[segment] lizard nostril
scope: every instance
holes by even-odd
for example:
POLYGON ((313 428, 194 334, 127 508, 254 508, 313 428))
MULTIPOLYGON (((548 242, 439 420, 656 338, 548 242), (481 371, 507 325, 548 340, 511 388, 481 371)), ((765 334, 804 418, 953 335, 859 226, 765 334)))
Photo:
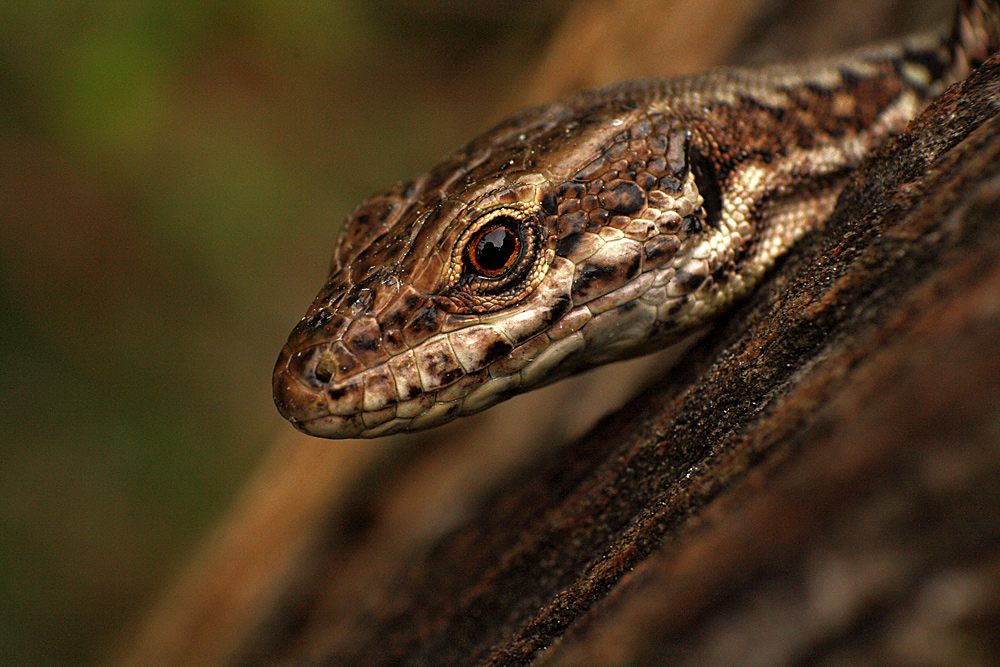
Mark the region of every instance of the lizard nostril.
POLYGON ((322 383, 328 383, 332 380, 334 373, 332 357, 326 356, 317 365, 314 373, 317 380, 322 383))

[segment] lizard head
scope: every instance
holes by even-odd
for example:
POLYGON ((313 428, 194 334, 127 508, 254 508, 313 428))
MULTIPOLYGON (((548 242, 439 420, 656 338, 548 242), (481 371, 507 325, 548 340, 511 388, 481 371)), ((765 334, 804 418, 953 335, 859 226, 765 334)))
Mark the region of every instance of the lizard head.
POLYGON ((372 196, 350 215, 340 233, 327 282, 284 346, 272 377, 275 400, 280 412, 302 431, 324 437, 369 437, 429 427, 488 407, 512 395, 600 363, 647 351, 650 339, 669 339, 698 321, 695 292, 713 289, 710 237, 737 232, 718 229, 719 196, 713 170, 676 118, 589 92, 517 117, 475 140, 423 176, 372 196))

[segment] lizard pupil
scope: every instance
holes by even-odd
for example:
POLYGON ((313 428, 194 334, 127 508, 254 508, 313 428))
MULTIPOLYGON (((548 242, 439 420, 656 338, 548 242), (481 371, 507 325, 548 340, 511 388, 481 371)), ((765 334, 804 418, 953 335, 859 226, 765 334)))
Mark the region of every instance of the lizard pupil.
POLYGON ((489 227, 479 234, 475 242, 472 257, 474 267, 486 277, 497 277, 512 265, 520 250, 520 239, 518 234, 503 224, 489 227))

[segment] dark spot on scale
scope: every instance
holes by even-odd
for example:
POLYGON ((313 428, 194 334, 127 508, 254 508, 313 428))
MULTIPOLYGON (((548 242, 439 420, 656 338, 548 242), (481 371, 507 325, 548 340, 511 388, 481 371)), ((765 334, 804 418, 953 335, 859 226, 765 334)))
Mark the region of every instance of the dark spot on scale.
POLYGON ((867 79, 852 69, 847 67, 842 67, 837 70, 844 88, 854 88, 866 80, 867 79))
POLYGON ((585 189, 583 184, 578 182, 567 182, 560 185, 557 190, 557 196, 566 199, 575 199, 583 196, 585 189))
POLYGON ((555 252, 557 256, 566 257, 575 253, 583 239, 583 233, 574 233, 560 240, 557 245, 555 252))
POLYGON ((416 397, 421 394, 422 390, 420 386, 416 384, 411 384, 407 389, 405 398, 412 399, 416 397))
POLYGON ((543 212, 547 215, 555 215, 557 207, 555 195, 551 192, 546 192, 541 199, 541 205, 543 212))
POLYGON ((635 177, 636 182, 642 189, 647 191, 653 189, 657 183, 657 178, 648 173, 642 172, 635 177))
POLYGON ((388 350, 399 350, 404 344, 402 335, 398 328, 386 328, 383 333, 383 343, 388 350))
POLYGON ((566 295, 561 295, 552 304, 545 315, 545 319, 546 323, 554 322, 559 319, 569 311, 573 305, 572 299, 566 295))
POLYGON ((464 375, 464 371, 460 369, 453 369, 443 372, 441 375, 441 385, 444 386, 450 384, 459 379, 464 375))
POLYGON ((575 212, 560 216, 558 220, 558 232, 560 236, 566 236, 576 234, 583 231, 587 226, 587 214, 582 211, 575 211, 575 212))
POLYGON ((754 243, 751 241, 735 252, 732 262, 737 269, 741 268, 751 257, 756 248, 754 243))
POLYGON ((681 223, 681 231, 690 234, 696 234, 702 231, 703 227, 700 219, 693 215, 689 215, 684 218, 681 223))
POLYGON ((652 126, 648 119, 644 118, 639 118, 629 129, 629 133, 632 139, 642 139, 648 136, 652 130, 652 126))
POLYGON ((607 224, 610 218, 610 214, 606 209, 598 208, 589 213, 588 216, 589 220, 602 225, 607 224))
POLYGON ((459 366, 455 362, 449 355, 440 350, 435 350, 426 357, 426 370, 430 377, 436 379, 439 386, 444 386, 453 382, 460 378, 464 375, 464 370, 459 366))
POLYGON ((640 211, 646 204, 645 192, 639 185, 632 181, 619 180, 608 184, 598 197, 601 204, 604 208, 612 212, 623 215, 631 215, 640 211))
POLYGON ((706 276, 702 274, 696 274, 681 270, 676 275, 674 279, 680 285, 687 291, 694 291, 705 281, 706 276))
POLYGON ((346 386, 342 386, 338 387, 332 387, 327 390, 327 395, 329 399, 334 401, 338 400, 343 397, 346 393, 346 386))
MULTIPOLYGON (((383 314, 381 324, 386 331, 386 337, 388 337, 390 331, 401 329, 405 323, 407 311, 402 308, 394 307, 393 309, 383 314)), ((410 304, 406 304, 411 307, 410 304)))
POLYGON ((404 302, 405 306, 407 310, 412 310, 416 308, 424 300, 422 296, 415 294, 411 293, 405 297, 404 302))
POLYGON ((727 263, 715 269, 712 274, 712 278, 715 283, 720 286, 725 285, 731 275, 733 275, 735 267, 727 263))
POLYGON ((622 304, 617 307, 617 313, 622 315, 627 313, 637 308, 639 299, 634 299, 622 304))
POLYGON ((437 308, 431 307, 425 307, 411 320, 408 326, 409 330, 418 335, 427 335, 435 333, 440 328, 441 320, 441 315, 437 308))
POLYGON ((347 383, 332 387, 327 388, 326 393, 327 397, 332 401, 338 401, 351 392, 360 389, 360 385, 356 382, 347 382, 347 383))
POLYGON ((350 342, 352 346, 359 350, 366 351, 374 351, 378 348, 379 342, 377 338, 370 336, 358 336, 351 340, 350 342))
MULTIPOLYGON (((646 142, 647 146, 652 154, 657 156, 665 154, 668 144, 667 139, 664 135, 659 134, 647 137, 646 142)), ((663 159, 661 158, 653 158, 656 159, 663 159)))
POLYGON ((665 176, 660 178, 658 182, 659 189, 671 193, 677 193, 681 191, 682 187, 681 181, 672 176, 665 176))
POLYGON ((815 82, 806 82, 803 88, 817 97, 829 97, 832 93, 830 88, 815 82))
POLYGON ((644 260, 647 266, 653 267, 661 265, 675 256, 680 244, 676 237, 672 235, 663 235, 652 238, 643 245, 643 254, 644 260))
POLYGON ((498 340, 489 345, 484 352, 484 363, 490 363, 498 359, 506 356, 512 351, 513 347, 510 343, 502 340, 498 340))
POLYGON ((575 293, 585 292, 592 284, 614 274, 617 269, 613 266, 597 264, 585 264, 577 268, 577 276, 573 282, 572 291, 575 293))
POLYGON ((769 164, 774 161, 777 156, 776 151, 761 147, 754 155, 755 158, 761 161, 765 164, 769 164))

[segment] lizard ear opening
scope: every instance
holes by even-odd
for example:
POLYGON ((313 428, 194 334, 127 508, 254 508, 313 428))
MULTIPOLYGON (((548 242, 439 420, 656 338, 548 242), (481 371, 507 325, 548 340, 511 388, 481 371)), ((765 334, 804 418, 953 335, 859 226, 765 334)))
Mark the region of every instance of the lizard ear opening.
POLYGON ((722 192, 718 169, 715 163, 706 155, 699 151, 689 142, 687 154, 696 187, 703 199, 704 223, 709 226, 715 228, 719 226, 722 209, 722 192))

